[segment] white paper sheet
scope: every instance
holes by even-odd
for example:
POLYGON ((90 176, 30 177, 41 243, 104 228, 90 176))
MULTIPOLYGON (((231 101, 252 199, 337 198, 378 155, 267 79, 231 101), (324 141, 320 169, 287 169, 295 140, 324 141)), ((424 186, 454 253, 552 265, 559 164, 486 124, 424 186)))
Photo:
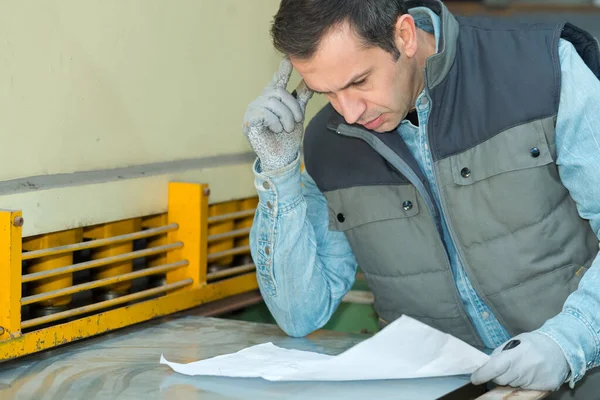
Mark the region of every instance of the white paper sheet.
POLYGON ((272 381, 337 381, 420 378, 470 374, 489 359, 488 355, 452 336, 439 331, 407 316, 402 316, 372 337, 336 356, 332 356, 311 352, 279 348, 270 342, 246 348, 238 352, 186 364, 171 363, 161 355, 160 363, 168 365, 176 372, 187 375, 204 375, 238 377, 260 377, 272 381))

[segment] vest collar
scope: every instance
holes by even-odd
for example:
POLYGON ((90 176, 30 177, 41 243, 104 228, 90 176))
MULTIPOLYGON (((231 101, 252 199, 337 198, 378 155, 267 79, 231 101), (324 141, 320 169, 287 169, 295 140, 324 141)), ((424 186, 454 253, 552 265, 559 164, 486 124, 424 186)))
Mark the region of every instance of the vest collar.
POLYGON ((423 6, 428 8, 440 16, 440 35, 438 47, 439 51, 427 59, 425 71, 426 85, 430 91, 443 81, 454 63, 456 52, 459 29, 459 25, 457 21, 444 4, 438 0, 413 0, 406 3, 409 9, 414 7, 423 6))

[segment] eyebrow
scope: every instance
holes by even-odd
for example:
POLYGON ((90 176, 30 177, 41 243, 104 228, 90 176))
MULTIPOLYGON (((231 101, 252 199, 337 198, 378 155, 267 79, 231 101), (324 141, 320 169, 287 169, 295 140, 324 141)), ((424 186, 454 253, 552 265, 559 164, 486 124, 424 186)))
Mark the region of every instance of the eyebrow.
MULTIPOLYGON (((356 82, 359 81, 364 78, 372 72, 372 68, 369 68, 369 69, 361 73, 356 75, 351 79, 350 79, 348 83, 343 86, 339 91, 345 90, 346 89, 356 82)), ((322 92, 315 90, 311 88, 307 85, 308 88, 315 93, 320 94, 330 93, 328 92, 322 92)))

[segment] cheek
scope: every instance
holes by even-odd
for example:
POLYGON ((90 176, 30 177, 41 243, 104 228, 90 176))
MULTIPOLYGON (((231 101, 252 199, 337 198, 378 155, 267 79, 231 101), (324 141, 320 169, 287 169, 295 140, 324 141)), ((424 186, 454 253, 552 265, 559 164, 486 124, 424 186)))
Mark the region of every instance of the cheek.
POLYGON ((395 101, 392 90, 388 89, 389 90, 382 90, 375 92, 364 93, 363 99, 367 106, 367 109, 375 109, 381 111, 389 111, 395 109, 395 101))
POLYGON ((383 89, 379 90, 376 92, 370 93, 365 95, 365 100, 370 108, 375 108, 381 111, 395 113, 402 112, 406 109, 410 96, 406 90, 399 89, 397 86, 390 85, 383 89))
POLYGON ((396 110, 403 111, 412 106, 411 101, 412 103, 412 86, 410 77, 406 75, 400 75, 395 83, 394 97, 394 101, 396 105, 396 110))

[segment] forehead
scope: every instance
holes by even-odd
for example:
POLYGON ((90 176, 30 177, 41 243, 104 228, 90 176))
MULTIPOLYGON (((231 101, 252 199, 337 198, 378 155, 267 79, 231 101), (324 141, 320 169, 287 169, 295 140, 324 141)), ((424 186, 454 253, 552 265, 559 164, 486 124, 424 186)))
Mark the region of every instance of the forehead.
POLYGON ((371 53, 376 51, 376 48, 365 46, 349 24, 345 23, 333 28, 323 37, 315 54, 311 59, 305 60, 290 58, 294 67, 310 87, 316 90, 326 92, 342 86, 351 78, 358 73, 369 68, 374 60, 371 53))

